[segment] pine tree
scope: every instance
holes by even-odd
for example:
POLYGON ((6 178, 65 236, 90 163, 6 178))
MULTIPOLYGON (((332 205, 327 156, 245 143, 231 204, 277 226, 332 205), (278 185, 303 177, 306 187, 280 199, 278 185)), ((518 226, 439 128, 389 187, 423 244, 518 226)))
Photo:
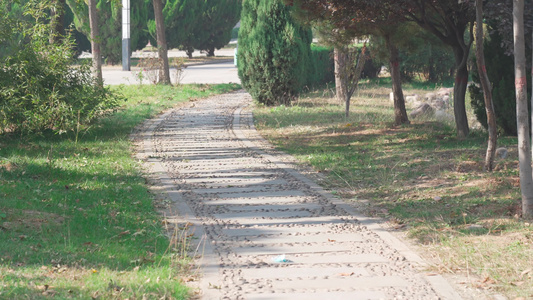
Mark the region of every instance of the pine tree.
POLYGON ((242 0, 220 0, 216 1, 212 0, 206 0, 204 9, 201 17, 202 21, 196 29, 194 33, 193 42, 191 46, 197 49, 206 51, 208 56, 214 56, 215 49, 219 49, 228 44, 231 39, 232 30, 240 18, 241 9, 242 7, 242 0))
MULTIPOLYGON (((194 50, 192 43, 194 39, 194 33, 195 29, 200 27, 200 25, 203 21, 201 17, 203 10, 204 10, 205 0, 167 0, 164 5, 163 12, 165 27, 166 28, 165 32, 167 43, 169 49, 176 48, 186 51, 190 58, 194 50)), ((148 28, 153 42, 155 42, 156 30, 155 21, 151 19, 148 23, 148 28)))
MULTIPOLYGON (((122 9, 120 0, 97 0, 98 20, 100 25, 101 53, 109 64, 115 64, 120 61, 122 54, 122 34, 121 13, 122 9)), ((148 13, 151 12, 151 2, 143 0, 130 0, 131 10, 131 47, 133 51, 144 48, 148 40, 148 35, 146 26, 148 18, 148 13)), ((88 6, 84 1, 74 0, 66 0, 74 15, 74 23, 77 29, 87 36, 90 36, 90 32, 88 16, 88 6)))
POLYGON ((297 23, 291 16, 291 7, 283 4, 281 0, 246 0, 243 4, 238 52, 238 72, 242 83, 255 100, 266 105, 287 104, 297 95, 301 87, 307 80, 305 66, 310 57, 311 32, 297 23))

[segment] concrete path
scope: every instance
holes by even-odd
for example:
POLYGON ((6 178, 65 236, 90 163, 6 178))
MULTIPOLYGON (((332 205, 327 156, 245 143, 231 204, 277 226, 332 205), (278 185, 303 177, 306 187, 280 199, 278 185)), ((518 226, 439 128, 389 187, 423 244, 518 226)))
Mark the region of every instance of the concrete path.
POLYGON ((246 92, 237 92, 194 102, 190 106, 173 110, 150 122, 142 136, 140 157, 146 160, 152 174, 157 177, 159 186, 167 193, 171 201, 170 211, 179 213, 175 216, 166 214, 169 222, 193 224, 202 257, 199 262, 203 274, 199 286, 203 299, 457 299, 461 298, 440 275, 426 275, 424 262, 412 251, 372 220, 362 216, 349 205, 335 198, 299 172, 285 155, 275 152, 254 130, 251 113, 244 108, 252 102, 246 92))

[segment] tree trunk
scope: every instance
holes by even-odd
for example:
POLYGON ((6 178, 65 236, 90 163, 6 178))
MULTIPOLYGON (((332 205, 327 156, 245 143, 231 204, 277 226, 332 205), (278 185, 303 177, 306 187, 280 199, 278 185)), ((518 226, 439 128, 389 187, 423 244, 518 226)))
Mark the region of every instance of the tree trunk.
POLYGON ((518 144, 520 179, 520 183, 522 198, 522 216, 525 218, 533 217, 533 183, 529 134, 529 116, 527 98, 527 91, 525 46, 524 35, 524 0, 513 0, 513 21, 514 43, 515 71, 516 106, 517 118, 518 144))
POLYGON ((215 49, 214 47, 210 47, 207 51, 207 57, 214 57, 215 55, 215 49))
POLYGON ((103 86, 101 56, 100 45, 99 28, 97 16, 96 1, 98 0, 88 0, 89 16, 89 21, 91 33, 90 35, 91 43, 91 47, 93 67, 93 73, 99 85, 103 86))
POLYGON ((65 12, 66 0, 55 0, 51 9, 51 33, 49 39, 49 44, 56 44, 60 42, 62 38, 65 34, 65 31, 63 25, 65 12))
POLYGON ((342 81, 343 91, 345 98, 345 117, 348 118, 350 109, 350 100, 353 94, 357 88, 367 57, 366 51, 367 50, 365 45, 358 57, 356 66, 354 70, 352 70, 352 63, 355 59, 357 57, 357 53, 356 49, 345 48, 346 50, 343 55, 345 55, 345 64, 341 68, 343 76, 342 81))
POLYGON ((346 62, 346 54, 343 50, 338 48, 339 47, 335 47, 334 50, 334 61, 335 75, 335 79, 336 95, 337 99, 341 105, 344 104, 346 98, 344 93, 345 89, 343 85, 342 74, 342 69, 346 62))
POLYGON ((497 145, 497 130, 496 119, 492 97, 491 84, 486 71, 483 40, 483 0, 476 0, 476 46, 476 54, 477 66, 481 84, 483 91, 486 111, 488 128, 489 137, 485 160, 484 170, 491 172, 493 168, 495 152, 497 145))
POLYGON ((401 79, 399 61, 399 51, 395 44, 391 41, 390 36, 385 36, 385 41, 389 52, 390 60, 390 69, 392 84, 393 93, 394 99, 394 103, 395 125, 408 124, 410 123, 408 117, 405 106, 405 101, 401 84, 401 79))
POLYGON ((190 47, 186 48, 188 49, 185 49, 186 54, 189 59, 192 59, 193 58, 194 48, 190 47))
POLYGON ((454 111, 457 135, 460 138, 464 138, 468 136, 469 132, 469 128, 468 121, 466 113, 465 98, 468 82, 468 77, 467 60, 465 56, 468 56, 468 52, 464 52, 463 48, 456 46, 454 50, 456 71, 454 89, 454 111))
POLYGON ((166 39, 165 34, 165 29, 163 13, 162 14, 163 6, 161 0, 153 0, 154 12, 155 16, 156 28, 156 33, 160 63, 159 79, 158 82, 165 84, 170 84, 170 75, 168 57, 168 52, 166 39))

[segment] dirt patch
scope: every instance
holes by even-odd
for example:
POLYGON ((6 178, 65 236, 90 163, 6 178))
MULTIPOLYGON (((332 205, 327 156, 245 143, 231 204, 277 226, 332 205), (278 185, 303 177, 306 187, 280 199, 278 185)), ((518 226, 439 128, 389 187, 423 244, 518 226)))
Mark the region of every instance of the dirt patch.
POLYGON ((0 164, 0 169, 4 169, 5 171, 10 172, 14 171, 19 168, 18 167, 16 164, 9 162, 8 162, 4 164, 0 164))
POLYGON ((15 211, 6 211, 6 217, 7 221, 3 222, 1 225, 3 229, 9 230, 32 229, 40 229, 44 225, 58 225, 62 224, 65 220, 65 218, 59 215, 51 213, 29 210, 19 210, 15 211))

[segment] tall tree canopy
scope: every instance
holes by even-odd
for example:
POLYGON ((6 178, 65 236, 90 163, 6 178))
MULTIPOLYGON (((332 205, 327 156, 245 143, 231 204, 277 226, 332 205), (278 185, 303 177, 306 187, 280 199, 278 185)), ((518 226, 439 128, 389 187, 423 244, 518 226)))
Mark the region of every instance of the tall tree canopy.
POLYGON ((455 66, 456 70, 454 92, 454 110, 458 137, 465 137, 470 132, 466 115, 465 96, 468 79, 467 62, 473 38, 473 33, 472 29, 475 18, 475 10, 472 1, 444 0, 382 0, 378 1, 342 0, 331 1, 325 0, 285 0, 290 4, 296 4, 322 18, 327 18, 339 28, 343 29, 353 27, 358 29, 365 24, 372 26, 372 20, 381 19, 387 20, 396 19, 404 19, 412 21, 433 34, 448 46, 452 47, 455 57, 455 66), (468 28, 470 35, 464 38, 468 28), (371 21, 369 23, 363 21, 371 21))
MULTIPOLYGON (((309 18, 311 22, 318 20, 319 23, 326 24, 327 28, 332 28, 332 36, 339 36, 338 32, 342 32, 341 41, 334 41, 340 51, 337 52, 342 56, 343 42, 345 45, 347 39, 362 35, 375 34, 383 37, 388 51, 393 88, 395 116, 395 124, 409 123, 405 107, 405 102, 401 85, 401 80, 399 66, 399 51, 398 46, 399 40, 398 35, 403 17, 396 12, 400 9, 394 1, 333 1, 320 0, 316 1, 312 0, 285 0, 287 4, 296 6, 305 12, 303 15, 309 18)), ((346 102, 348 103, 349 97, 346 102)))
MULTIPOLYGON (((97 0, 96 7, 97 7, 98 23, 100 24, 101 54, 110 64, 115 64, 120 61, 122 54, 121 11, 121 0, 97 0)), ((146 29, 146 25, 148 21, 149 14, 153 11, 151 7, 151 2, 143 0, 130 0, 131 10, 131 39, 130 37, 132 51, 141 49, 148 43, 148 34, 146 29)), ((75 0, 66 0, 74 15, 74 21, 76 28, 87 36, 90 36, 89 19, 88 7, 85 1, 75 0)))
MULTIPOLYGON (((169 49, 176 48, 186 51, 190 57, 194 51, 193 45, 195 28, 198 28, 203 21, 201 17, 205 6, 205 0, 167 0, 164 4, 163 13, 165 28, 165 32, 167 43, 169 49)), ((155 21, 152 19, 148 21, 148 28, 153 41, 156 36, 156 28, 155 21)))
POLYGON ((231 33, 233 28, 240 19, 242 4, 242 0, 206 0, 201 19, 203 20, 195 30, 192 46, 196 49, 207 51, 208 56, 213 56, 215 49, 219 49, 228 44, 231 39, 231 33))
POLYGON ((293 19, 290 7, 283 4, 281 0, 246 0, 243 4, 243 9, 239 36, 238 59, 238 72, 243 85, 255 100, 267 105, 282 104, 287 104, 297 95, 301 87, 307 81, 306 70, 306 63, 310 56, 311 32, 309 28, 302 26, 293 19))

